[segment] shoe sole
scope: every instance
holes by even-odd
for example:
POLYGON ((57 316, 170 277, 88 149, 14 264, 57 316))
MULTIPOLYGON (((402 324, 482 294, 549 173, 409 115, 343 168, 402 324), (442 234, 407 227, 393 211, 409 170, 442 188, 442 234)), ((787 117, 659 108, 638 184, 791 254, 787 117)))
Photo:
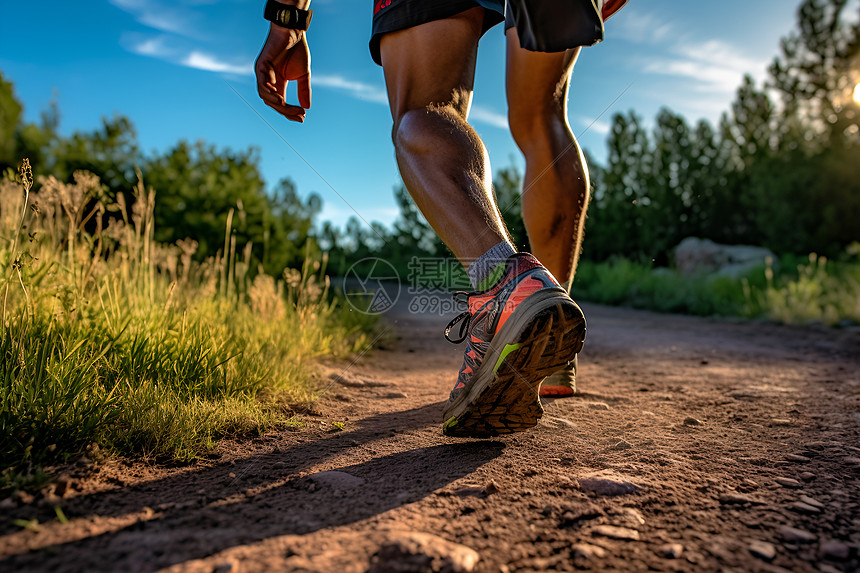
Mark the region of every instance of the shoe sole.
POLYGON ((581 349, 585 338, 586 324, 581 308, 561 289, 544 289, 525 299, 512 314, 502 328, 494 337, 481 365, 477 370, 469 387, 456 401, 447 407, 443 415, 443 434, 451 436, 484 438, 528 430, 537 424, 543 413, 537 388, 543 379, 569 364, 581 349))
POLYGON ((539 396, 554 397, 569 397, 575 395, 575 390, 568 386, 552 386, 540 385, 539 396))

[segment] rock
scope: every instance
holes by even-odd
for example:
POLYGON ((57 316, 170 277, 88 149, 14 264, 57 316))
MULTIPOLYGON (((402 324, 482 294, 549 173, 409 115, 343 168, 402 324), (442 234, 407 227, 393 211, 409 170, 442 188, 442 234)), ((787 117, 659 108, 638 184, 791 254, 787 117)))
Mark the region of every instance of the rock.
POLYGON ((466 484, 453 491, 454 495, 462 497, 486 497, 501 490, 494 480, 491 480, 484 485, 466 484))
POLYGON ((824 509, 825 505, 817 500, 805 495, 801 495, 799 498, 799 501, 808 505, 815 507, 819 509, 824 509))
POLYGON ((820 509, 811 505, 798 501, 789 504, 788 508, 796 512, 806 514, 816 514, 820 513, 820 509))
POLYGON ((594 535, 605 537, 618 540, 639 540, 639 533, 637 530, 628 528, 608 525, 598 525, 593 528, 591 532, 594 535))
POLYGON ((783 526, 779 528, 779 532, 782 538, 787 542, 800 544, 813 542, 817 537, 813 534, 807 531, 787 526, 783 526))
POLYGON ((234 573, 239 570, 237 562, 232 561, 228 561, 217 564, 213 568, 212 573, 234 573))
POLYGON ((658 548, 657 553, 663 557, 669 559, 678 559, 682 555, 684 548, 680 543, 666 543, 658 548))
POLYGON ((820 556, 825 559, 836 560, 846 560, 850 555, 850 546, 838 540, 826 540, 821 543, 819 550, 820 556))
POLYGON ((67 474, 62 474, 56 478, 55 483, 54 490, 54 494, 62 498, 67 494, 71 486, 72 482, 71 478, 67 474))
POLYGON ((756 498, 743 494, 734 492, 719 494, 719 502, 724 505, 743 505, 747 504, 754 505, 763 505, 765 502, 756 498))
POLYGON ((756 268, 767 264, 768 258, 772 262, 776 260, 774 253, 766 248, 742 245, 727 245, 719 244, 707 239, 701 239, 694 237, 687 237, 675 248, 674 259, 675 265, 679 272, 686 275, 693 275, 701 273, 714 273, 720 276, 738 277, 756 268))
POLYGON ((465 573, 473 571, 480 558, 479 554, 473 549, 430 534, 418 532, 392 532, 388 539, 382 543, 373 558, 369 573, 404 573, 418 571, 427 572, 465 573))
POLYGON ((802 472, 799 477, 804 481, 807 482, 811 481, 815 478, 815 474, 811 472, 802 472))
POLYGON ((586 405, 591 409, 598 410, 608 410, 610 409, 609 405, 603 402, 590 402, 586 405))
POLYGON ((599 507, 590 503, 586 503, 580 505, 569 507, 561 514, 560 527, 570 527, 580 521, 589 520, 603 515, 603 510, 599 507))
POLYGON ((854 465, 860 465, 860 458, 852 456, 847 457, 843 458, 843 462, 854 465))
POLYGON ((803 463, 811 461, 808 457, 796 454, 789 454, 785 456, 785 459, 789 461, 803 463))
POLYGON ((771 419, 771 426, 780 427, 785 427, 792 426, 793 424, 792 420, 779 418, 771 419))
POLYGON ((600 496, 617 496, 635 493, 639 490, 638 486, 617 476, 611 475, 594 475, 579 479, 579 483, 580 489, 584 492, 600 496))
POLYGON ((789 478, 779 477, 775 479, 775 482, 784 487, 793 489, 797 489, 801 487, 801 483, 795 479, 789 478))
POLYGON ((618 524, 635 529, 641 528, 646 522, 643 516, 637 509, 631 508, 622 508, 619 513, 612 516, 618 518, 618 524))
POLYGON ((749 550, 752 555, 769 562, 775 558, 776 554, 776 547, 770 543, 756 540, 751 542, 749 546, 749 550))
POLYGON ((15 508, 17 505, 15 501, 12 497, 3 499, 0 503, 0 509, 6 510, 15 508))
POLYGON ((683 424, 687 426, 698 426, 703 424, 704 423, 700 420, 696 418, 692 417, 688 417, 684 419, 683 424))
POLYGON ((596 559, 606 557, 606 550, 603 548, 595 545, 584 543, 578 543, 571 546, 571 552, 575 560, 590 561, 596 559))
POLYGON ((624 440, 622 440, 613 445, 611 449, 614 450, 625 450, 629 449, 633 447, 630 443, 624 440))
POLYGON ((311 481, 316 485, 322 487, 326 486, 336 490, 343 490, 355 488, 364 484, 365 480, 347 473, 339 471, 325 471, 314 474, 308 476, 311 481))

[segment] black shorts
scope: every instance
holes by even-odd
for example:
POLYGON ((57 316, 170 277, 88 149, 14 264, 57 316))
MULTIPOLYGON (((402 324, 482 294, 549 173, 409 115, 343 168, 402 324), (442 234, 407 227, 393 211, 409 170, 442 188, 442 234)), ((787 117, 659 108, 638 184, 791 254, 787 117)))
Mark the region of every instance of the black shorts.
POLYGON ((504 20, 506 29, 516 26, 522 47, 529 50, 543 52, 557 52, 576 47, 596 44, 603 39, 603 20, 622 7, 628 0, 569 0, 565 2, 553 0, 375 0, 370 49, 374 62, 381 65, 379 46, 381 35, 446 18, 475 7, 484 7, 486 11, 483 32, 504 20))
POLYGON ((376 64, 381 65, 380 48, 379 50, 381 36, 387 33, 405 29, 426 23, 447 18, 476 7, 484 7, 486 11, 483 32, 504 20, 505 6, 505 0, 374 0, 374 9, 370 47, 371 56, 376 64))

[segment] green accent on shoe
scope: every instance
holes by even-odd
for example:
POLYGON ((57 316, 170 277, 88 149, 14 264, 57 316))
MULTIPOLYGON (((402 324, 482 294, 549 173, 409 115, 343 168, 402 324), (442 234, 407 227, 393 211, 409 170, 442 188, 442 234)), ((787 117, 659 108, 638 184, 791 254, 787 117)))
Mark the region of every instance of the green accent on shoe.
POLYGON ((506 268, 506 261, 498 264, 484 281, 477 285, 477 291, 485 291, 490 289, 496 285, 502 277, 506 268))
POLYGON ((518 343, 514 344, 507 344, 502 351, 494 367, 493 372, 497 372, 505 358, 512 352, 520 348, 521 344, 518 343))
POLYGON ((458 422, 457 418, 451 418, 449 419, 443 423, 443 433, 447 430, 452 428, 456 426, 458 422))

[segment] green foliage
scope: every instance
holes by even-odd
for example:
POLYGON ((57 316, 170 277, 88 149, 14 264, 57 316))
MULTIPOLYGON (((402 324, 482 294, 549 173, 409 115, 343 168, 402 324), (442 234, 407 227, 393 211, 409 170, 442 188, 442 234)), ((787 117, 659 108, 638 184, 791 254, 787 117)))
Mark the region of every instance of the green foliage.
POLYGON ((15 166, 16 154, 15 132, 21 118, 22 107, 15 97, 12 84, 3 79, 2 73, 0 73, 0 174, 7 168, 15 166))

